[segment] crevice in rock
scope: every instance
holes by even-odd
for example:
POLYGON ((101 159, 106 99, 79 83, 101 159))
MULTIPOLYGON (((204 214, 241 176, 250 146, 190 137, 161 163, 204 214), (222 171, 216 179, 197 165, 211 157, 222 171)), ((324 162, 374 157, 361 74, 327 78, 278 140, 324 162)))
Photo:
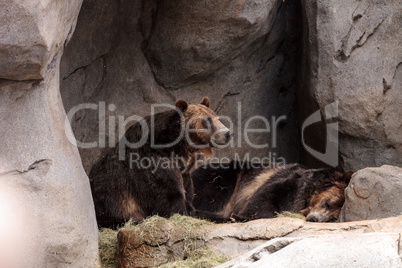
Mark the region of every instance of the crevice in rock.
MULTIPOLYGON (((104 64, 106 64, 106 62, 105 58, 110 52, 109 50, 108 52, 99 56, 92 60, 89 64, 82 66, 78 67, 73 71, 61 79, 63 80, 63 81, 67 79, 72 75, 74 74, 81 69, 84 69, 88 67, 94 63, 97 60, 101 58, 103 59, 104 64)), ((104 76, 103 74, 102 81, 101 80, 100 84, 103 82, 104 76)))
POLYGON ((359 19, 363 17, 368 9, 370 7, 367 7, 362 14, 354 15, 352 15, 352 24, 351 24, 347 34, 341 39, 341 46, 335 53, 335 54, 334 58, 339 61, 341 62, 345 62, 351 55, 354 50, 358 48, 363 46, 367 41, 378 29, 387 18, 389 16, 385 16, 371 31, 367 31, 367 30, 362 33, 357 40, 350 40, 351 35, 352 31, 356 29, 356 24, 358 23, 359 19), (350 48, 350 51, 346 51, 348 44, 351 41, 356 43, 350 48))
POLYGON ((248 261, 253 262, 259 261, 260 259, 266 255, 269 255, 277 252, 283 249, 294 242, 299 240, 292 240, 282 239, 268 246, 263 248, 257 252, 251 255, 248 259, 248 261))
POLYGON ((16 173, 21 174, 23 174, 33 170, 40 170, 43 175, 45 175, 48 171, 53 162, 51 159, 42 159, 36 161, 30 165, 29 166, 27 169, 23 170, 18 170, 18 169, 2 172, 1 171, 0 176, 16 173))
POLYGON ((285 39, 282 39, 277 47, 275 52, 273 56, 270 57, 262 63, 261 63, 260 67, 256 70, 256 74, 260 73, 261 71, 265 70, 267 64, 278 55, 278 53, 281 49, 282 48, 284 43, 285 43, 285 39))
POLYGON ((347 33, 341 40, 341 47, 335 52, 335 56, 333 57, 339 61, 343 62, 347 60, 350 56, 351 55, 346 55, 345 51, 348 41, 350 37, 350 35, 353 29, 354 23, 353 23, 347 33))
POLYGON ((382 19, 380 23, 375 27, 371 33, 368 33, 368 35, 366 31, 365 31, 362 36, 358 39, 356 45, 351 48, 350 54, 349 57, 351 54, 355 49, 360 47, 364 45, 371 36, 375 33, 385 20, 388 17, 384 17, 386 18, 382 19), (364 40, 362 43, 360 42, 363 38, 364 40), (367 37, 364 39, 364 38, 366 34, 367 34, 367 37))
POLYGON ((382 81, 383 87, 383 94, 385 95, 388 91, 389 90, 393 87, 392 86, 388 84, 385 78, 384 77, 382 81))
POLYGON ((42 79, 36 79, 20 80, 8 79, 4 78, 0 78, 0 84, 5 83, 32 83, 33 87, 34 85, 38 85, 43 81, 44 81, 43 77, 42 79))
POLYGON ((223 108, 222 105, 225 98, 228 97, 239 95, 241 92, 242 91, 238 92, 233 92, 229 91, 219 100, 218 104, 214 110, 214 112, 218 114, 218 112, 219 114, 222 108, 223 108))
POLYGON ((153 65, 160 66, 161 64, 159 60, 146 49, 149 45, 149 40, 153 35, 157 26, 160 9, 161 4, 163 0, 153 0, 155 5, 150 11, 151 17, 151 25, 146 25, 144 22, 144 12, 147 10, 144 10, 145 4, 148 0, 142 0, 141 9, 141 14, 139 18, 139 22, 138 24, 140 28, 140 32, 143 39, 141 45, 141 50, 147 62, 156 83, 159 86, 166 89, 173 89, 168 87, 161 81, 160 81, 156 75, 153 65), (149 27, 149 29, 146 28, 149 27))
POLYGON ((402 66, 402 62, 399 62, 396 67, 393 75, 392 80, 393 81, 400 66, 402 66))

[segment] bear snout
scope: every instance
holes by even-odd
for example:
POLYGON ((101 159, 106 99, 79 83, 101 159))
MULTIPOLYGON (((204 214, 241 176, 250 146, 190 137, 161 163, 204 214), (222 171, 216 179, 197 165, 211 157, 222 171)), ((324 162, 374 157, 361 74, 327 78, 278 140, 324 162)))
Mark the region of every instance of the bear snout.
POLYGON ((319 221, 317 217, 313 216, 311 216, 307 218, 306 221, 313 222, 318 222, 319 221))
POLYGON ((233 134, 228 128, 224 127, 215 131, 216 132, 212 135, 211 139, 213 143, 213 145, 222 146, 228 145, 233 136, 233 134))
POLYGON ((228 143, 230 141, 234 134, 230 130, 225 133, 226 142, 228 143))

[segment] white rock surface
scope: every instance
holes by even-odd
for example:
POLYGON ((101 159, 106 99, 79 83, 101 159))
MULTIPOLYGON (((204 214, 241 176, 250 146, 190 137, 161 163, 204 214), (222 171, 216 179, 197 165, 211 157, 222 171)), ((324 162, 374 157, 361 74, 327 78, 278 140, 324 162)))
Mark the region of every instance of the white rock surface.
MULTIPOLYGON (((32 215, 29 220, 25 218, 16 219, 5 211, 0 211, 0 218, 17 226, 21 225, 25 227, 32 225, 37 227, 30 231, 33 236, 29 243, 37 243, 38 254, 25 254, 24 259, 33 264, 18 266, 7 266, 20 268, 35 267, 96 267, 98 261, 97 230, 93 203, 90 191, 89 181, 83 169, 77 149, 67 139, 64 128, 65 115, 58 88, 58 76, 57 71, 53 70, 53 75, 41 82, 0 82, 0 119, 2 126, 0 144, 0 181, 6 182, 10 179, 9 174, 16 174, 10 180, 18 180, 10 186, 10 191, 0 186, 0 191, 17 198, 29 199, 24 205, 18 208, 22 215, 32 215), (49 172, 43 172, 26 182, 17 183, 21 176, 29 178, 36 163, 45 163, 49 172), (44 265, 36 266, 34 262, 40 262, 44 265)), ((8 247, 7 241, 0 238, 0 247, 8 247)), ((67 128, 66 132, 71 132, 71 128, 67 128)), ((20 243, 20 247, 25 247, 24 243, 20 243)), ((8 249, 11 253, 16 251, 8 249)))
POLYGON ((31 1, 0 1, 0 79, 0 108, 0 268, 70 267, 79 268, 98 267, 98 236, 93 203, 88 178, 85 174, 77 148, 73 146, 67 138, 66 133, 73 134, 70 125, 65 126, 66 114, 61 100, 59 88, 59 70, 61 54, 64 46, 73 32, 82 0, 67 1, 63 0, 31 1))
POLYGON ((400 234, 396 233, 372 233, 368 234, 354 234, 332 235, 298 238, 280 238, 274 239, 239 257, 219 266, 219 268, 260 267, 348 267, 357 267, 361 268, 366 267, 402 267, 402 261, 398 252, 400 240, 400 234))

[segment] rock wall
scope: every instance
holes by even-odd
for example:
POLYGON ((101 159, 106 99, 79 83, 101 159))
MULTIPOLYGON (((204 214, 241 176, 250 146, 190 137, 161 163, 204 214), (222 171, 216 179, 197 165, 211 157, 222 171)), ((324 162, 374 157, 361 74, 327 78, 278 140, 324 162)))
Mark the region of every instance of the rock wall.
MULTIPOLYGON (((325 106, 337 100, 339 105, 339 166, 346 169, 357 169, 385 164, 402 165, 402 141, 399 134, 402 127, 400 106, 402 102, 400 72, 402 50, 396 41, 402 36, 399 29, 401 5, 400 1, 370 0, 346 2, 317 0, 313 1, 278 1, 274 0, 220 1, 106 1, 85 0, 79 16, 77 29, 63 56, 62 65, 61 90, 66 111, 82 103, 95 103, 99 108, 79 110, 72 119, 73 130, 78 140, 84 142, 98 142, 96 148, 79 148, 85 168, 88 172, 103 147, 113 146, 122 134, 118 130, 118 116, 127 117, 134 114, 142 116, 151 114, 150 103, 171 103, 180 98, 197 103, 205 94, 212 99, 212 107, 218 114, 231 117, 236 135, 233 147, 217 152, 218 156, 233 156, 237 152, 241 158, 246 154, 261 157, 274 153, 278 160, 281 155, 288 162, 298 161, 311 166, 323 166, 323 162, 318 161, 304 150, 300 140, 301 125, 308 116, 320 108, 323 114, 325 106), (287 116, 277 126, 276 144, 272 139, 274 132, 249 135, 253 144, 269 144, 264 149, 246 145, 244 131, 236 131, 240 125, 244 128, 247 119, 255 115, 265 116, 272 124, 271 116, 287 116), (238 114, 238 103, 241 103, 241 121, 238 114), (105 127, 99 130, 98 121, 104 122, 105 127)), ((326 128, 322 122, 306 129, 306 143, 319 151, 325 151, 326 128)), ((264 127, 264 122, 253 121, 250 127, 264 127)))
MULTIPOLYGON (((298 43, 297 12, 296 1, 261 0, 231 1, 144 1, 104 1, 85 0, 79 16, 76 30, 63 55, 61 73, 61 90, 65 107, 67 111, 79 104, 105 102, 105 113, 89 109, 82 110, 76 113, 72 121, 73 130, 78 140, 84 142, 99 142, 97 148, 79 148, 87 173, 101 153, 102 147, 113 146, 120 134, 117 126, 118 116, 128 117, 134 114, 142 116, 151 114, 150 104, 163 103, 173 104, 176 99, 183 99, 193 102, 200 102, 203 96, 210 96, 212 109, 222 116, 229 116, 233 121, 233 128, 244 127, 245 123, 251 116, 260 115, 271 121, 272 116, 286 116, 286 120, 279 122, 277 129, 277 145, 273 149, 272 133, 250 134, 250 141, 256 144, 269 144, 267 148, 258 149, 247 145, 242 131, 236 131, 234 147, 218 152, 218 155, 234 157, 236 151, 241 158, 248 153, 252 156, 267 156, 270 151, 290 162, 299 161, 300 150, 297 125, 296 98, 296 62, 298 43), (105 122, 105 132, 98 128, 99 119, 105 122), (238 102, 241 102, 241 120, 238 111, 238 102)), ((265 127, 264 122, 256 120, 250 124, 250 128, 265 127)))
POLYGON ((60 60, 64 45, 72 35, 82 1, 0 1, 0 137, 0 267, 98 267, 97 229, 93 204, 88 179, 83 169, 78 151, 67 139, 66 133, 73 134, 70 125, 65 123, 65 114, 59 90, 59 70, 60 60))
MULTIPOLYGON (((340 135, 339 150, 341 165, 347 169, 353 169, 357 170, 369 166, 379 166, 385 164, 402 166, 402 123, 401 119, 402 89, 401 76, 402 48, 398 41, 402 39, 402 31, 400 30, 402 5, 402 1, 369 0, 355 1, 316 0, 314 1, 302 1, 302 11, 304 28, 303 35, 302 72, 300 77, 305 96, 300 101, 311 100, 317 103, 323 112, 325 106, 335 101, 339 101, 339 129, 340 135)), ((301 104, 302 108, 309 113, 309 108, 301 104)), ((323 133, 316 130, 317 136, 323 133)))

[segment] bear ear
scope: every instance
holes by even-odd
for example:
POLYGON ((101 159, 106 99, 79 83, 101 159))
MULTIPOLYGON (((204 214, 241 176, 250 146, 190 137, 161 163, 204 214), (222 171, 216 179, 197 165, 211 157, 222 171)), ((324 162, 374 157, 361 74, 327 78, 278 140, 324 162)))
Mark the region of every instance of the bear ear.
POLYGON ((300 213, 305 217, 309 214, 310 210, 309 208, 306 208, 300 211, 300 213))
POLYGON ((204 97, 201 103, 203 105, 204 105, 209 108, 210 105, 210 101, 208 97, 204 97))
POLYGON ((175 106, 183 112, 185 112, 186 111, 188 107, 188 103, 186 101, 182 100, 177 100, 175 104, 175 106))
POLYGON ((347 183, 348 185, 350 181, 352 176, 354 173, 354 171, 352 170, 348 170, 350 171, 345 172, 343 175, 341 180, 347 183))

